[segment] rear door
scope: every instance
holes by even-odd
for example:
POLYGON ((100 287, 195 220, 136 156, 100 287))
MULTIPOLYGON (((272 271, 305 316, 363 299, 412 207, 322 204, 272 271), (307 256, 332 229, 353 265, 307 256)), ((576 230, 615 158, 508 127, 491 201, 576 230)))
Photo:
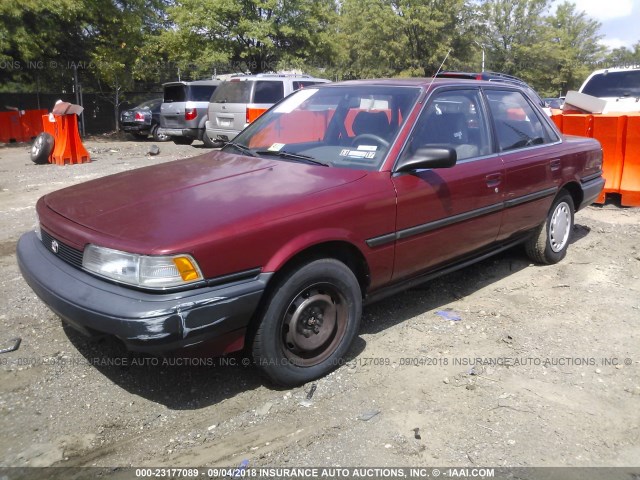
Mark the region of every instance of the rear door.
POLYGON ((244 128, 246 121, 246 106, 251 100, 254 81, 250 80, 244 80, 239 78, 230 80, 221 84, 211 97, 209 107, 209 120, 211 129, 218 131, 218 130, 239 132, 244 128))
POLYGON ((552 145, 560 140, 552 129, 546 124, 546 120, 531 104, 525 95, 518 90, 495 88, 487 88, 485 93, 493 121, 497 145, 504 163, 505 171, 504 185, 505 193, 505 207, 503 224, 498 239, 504 239, 536 227, 544 219, 557 191, 557 184, 561 176, 561 158, 554 156, 555 149, 552 145))
POLYGON ((396 254, 393 277, 397 280, 409 277, 480 249, 495 241, 501 226, 504 170, 501 157, 492 150, 489 120, 478 88, 437 90, 430 98, 414 127, 402 155, 412 155, 420 148, 432 145, 445 145, 456 149, 458 156, 457 164, 453 168, 429 169, 411 173, 398 174, 393 177, 398 199, 397 211, 396 254))
POLYGON ((166 84, 164 87, 164 97, 160 112, 161 120, 161 126, 167 128, 182 128, 184 124, 184 116, 187 98, 187 85, 180 83, 176 83, 172 84, 166 84))

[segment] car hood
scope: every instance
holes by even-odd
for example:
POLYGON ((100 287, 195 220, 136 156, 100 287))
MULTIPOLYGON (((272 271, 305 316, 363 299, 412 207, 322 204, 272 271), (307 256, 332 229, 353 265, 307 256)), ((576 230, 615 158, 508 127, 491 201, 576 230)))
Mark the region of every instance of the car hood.
POLYGON ((128 245, 132 252, 148 250, 150 245, 156 245, 155 250, 170 250, 171 246, 193 241, 204 235, 212 236, 212 232, 232 229, 244 222, 253 223, 268 222, 317 207, 313 197, 320 192, 352 182, 366 175, 365 171, 331 168, 286 161, 247 157, 223 152, 213 152, 196 157, 129 171, 91 181, 48 194, 43 199, 45 205, 68 220, 114 239, 121 239, 113 247, 128 245))

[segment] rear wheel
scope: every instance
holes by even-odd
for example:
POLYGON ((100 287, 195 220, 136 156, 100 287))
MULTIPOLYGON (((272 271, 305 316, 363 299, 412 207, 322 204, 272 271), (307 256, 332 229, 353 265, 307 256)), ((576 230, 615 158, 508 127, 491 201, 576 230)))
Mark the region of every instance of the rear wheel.
POLYGON ((210 138, 206 131, 207 130, 204 130, 202 138, 203 144, 204 142, 205 147, 209 148, 213 148, 217 146, 215 142, 210 138))
POLYGON ((152 129, 152 135, 155 141, 162 142, 164 142, 170 140, 169 136, 165 134, 159 133, 159 125, 155 125, 152 129))
POLYGON ((180 145, 190 145, 193 143, 194 139, 190 137, 171 137, 171 138, 175 144, 180 145))
POLYGON ((525 244, 525 248, 528 256, 535 262, 546 264, 554 264, 560 261, 565 257, 570 240, 574 222, 574 204, 571 196, 566 190, 562 190, 555 199, 544 223, 537 228, 535 233, 525 244))
POLYGON ((54 137, 50 134, 42 131, 35 139, 32 145, 30 155, 31 160, 36 164, 44 164, 48 162, 48 159, 52 152, 54 147, 54 137))
POLYGON ((284 386, 299 385, 323 376, 337 367, 352 343, 358 331, 362 307, 361 289, 353 272, 342 262, 332 259, 321 259, 305 264, 282 278, 270 295, 263 311, 263 315, 254 338, 252 347, 255 364, 274 382, 284 386))

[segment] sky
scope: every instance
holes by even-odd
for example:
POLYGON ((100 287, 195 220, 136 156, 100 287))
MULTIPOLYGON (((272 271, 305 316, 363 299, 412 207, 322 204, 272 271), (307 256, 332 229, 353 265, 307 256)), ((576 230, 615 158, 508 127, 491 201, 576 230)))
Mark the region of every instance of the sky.
MULTIPOLYGON (((600 32, 603 37, 601 41, 604 45, 611 49, 623 46, 629 48, 636 43, 640 41, 640 0, 573 0, 577 7, 577 11, 585 11, 588 15, 597 20, 602 24, 600 32)), ((559 0, 554 3, 560 3, 559 0)))

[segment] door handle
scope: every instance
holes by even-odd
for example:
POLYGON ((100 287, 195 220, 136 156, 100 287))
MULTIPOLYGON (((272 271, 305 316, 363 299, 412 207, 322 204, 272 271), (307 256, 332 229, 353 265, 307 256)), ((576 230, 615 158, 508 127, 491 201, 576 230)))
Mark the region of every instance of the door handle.
POLYGON ((500 173, 494 173, 496 174, 491 174, 486 176, 486 183, 489 188, 494 188, 498 186, 501 182, 502 174, 500 173))
POLYGON ((550 167, 551 171, 556 171, 560 169, 561 167, 561 160, 559 159, 554 159, 550 161, 550 167))

